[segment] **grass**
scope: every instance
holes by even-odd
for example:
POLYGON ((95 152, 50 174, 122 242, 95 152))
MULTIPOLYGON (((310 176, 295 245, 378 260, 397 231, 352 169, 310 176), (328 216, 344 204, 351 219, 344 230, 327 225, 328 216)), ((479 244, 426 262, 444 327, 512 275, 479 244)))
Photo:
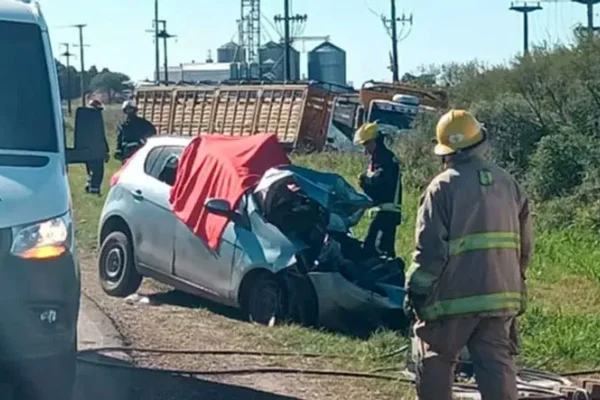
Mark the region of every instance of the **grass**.
MULTIPOLYGON (((599 238, 590 232, 568 230, 563 232, 553 231, 537 232, 536 256, 528 273, 530 297, 530 308, 521 320, 522 336, 521 363, 531 367, 540 367, 556 371, 577 368, 596 367, 600 362, 600 342, 596 339, 600 328, 600 266, 597 262, 600 258, 599 238)), ((402 357, 381 357, 406 344, 406 340, 390 332, 377 332, 368 340, 359 340, 340 335, 317 331, 296 326, 287 326, 268 329, 250 326, 236 330, 242 340, 255 341, 258 334, 265 345, 301 352, 317 351, 339 353, 354 357, 356 366, 364 370, 397 366, 402 362, 402 357)), ((102 198, 84 194, 85 175, 83 166, 71 166, 69 172, 75 210, 78 244, 84 251, 95 251, 97 223, 103 202, 102 198)), ((364 169, 366 160, 360 155, 322 155, 295 156, 297 163, 316 169, 336 171, 346 177, 351 183, 356 184, 358 174, 364 169)), ((413 230, 418 201, 418 192, 406 188, 404 203, 404 221, 398 232, 397 251, 408 263, 413 244, 413 230)), ((114 135, 120 114, 117 108, 109 107, 104 114, 111 147, 114 151, 114 135)), ((121 165, 112 159, 107 165, 106 178, 103 187, 103 194, 108 191, 108 177, 121 165)), ((364 235, 366 226, 365 221, 356 228, 357 235, 364 235)), ((390 390, 402 390, 397 386, 392 386, 390 390)))

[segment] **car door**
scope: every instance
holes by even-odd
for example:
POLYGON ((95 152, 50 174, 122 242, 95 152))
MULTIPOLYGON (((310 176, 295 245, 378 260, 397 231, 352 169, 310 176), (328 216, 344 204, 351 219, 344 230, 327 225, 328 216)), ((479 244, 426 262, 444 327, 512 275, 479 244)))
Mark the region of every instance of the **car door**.
POLYGON ((227 232, 233 229, 233 222, 228 223, 217 251, 212 250, 204 241, 197 236, 182 222, 177 219, 175 226, 175 258, 174 267, 176 277, 186 281, 201 289, 208 294, 220 299, 227 299, 230 293, 233 257, 235 250, 234 245, 225 238, 233 236, 227 232))
POLYGON ((178 159, 183 150, 182 146, 158 146, 149 151, 144 166, 144 173, 138 182, 134 183, 132 192, 138 217, 136 223, 136 249, 137 261, 144 266, 169 275, 173 274, 175 223, 176 219, 170 208, 169 199, 170 190, 173 183, 173 161, 178 159))

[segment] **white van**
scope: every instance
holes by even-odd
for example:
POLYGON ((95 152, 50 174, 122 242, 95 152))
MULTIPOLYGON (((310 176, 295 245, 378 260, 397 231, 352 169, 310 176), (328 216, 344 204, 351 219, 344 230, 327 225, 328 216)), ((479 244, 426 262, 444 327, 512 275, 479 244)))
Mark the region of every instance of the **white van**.
POLYGON ((0 0, 0 121, 0 379, 13 384, 16 399, 69 399, 75 376, 75 359, 77 348, 77 324, 80 301, 80 275, 75 248, 70 193, 67 176, 67 161, 84 162, 89 149, 66 149, 57 72, 46 24, 36 3, 23 0, 0 0))

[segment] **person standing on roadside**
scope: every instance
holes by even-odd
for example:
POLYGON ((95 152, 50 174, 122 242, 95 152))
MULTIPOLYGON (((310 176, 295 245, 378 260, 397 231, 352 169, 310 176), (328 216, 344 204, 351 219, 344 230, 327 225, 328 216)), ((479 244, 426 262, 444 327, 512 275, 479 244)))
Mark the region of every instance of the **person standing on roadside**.
POLYGON ((105 133, 102 115, 104 108, 102 102, 96 99, 94 99, 89 102, 88 107, 96 110, 100 115, 101 124, 98 124, 98 129, 102 129, 101 134, 103 138, 103 143, 105 155, 103 159, 94 160, 86 163, 86 169, 88 178, 86 188, 86 192, 100 195, 100 191, 104 176, 104 165, 109 159, 109 149, 105 133))
POLYGON ((126 100, 122 106, 122 110, 125 115, 125 120, 120 123, 118 127, 117 138, 117 148, 115 154, 115 158, 120 160, 124 163, 132 154, 144 144, 146 139, 151 136, 156 135, 156 129, 152 123, 145 119, 137 115, 138 108, 134 100, 126 100))
POLYGON ((355 132, 354 145, 362 145, 370 156, 369 164, 366 171, 359 176, 359 184, 361 188, 374 202, 374 207, 369 210, 367 214, 372 218, 364 244, 365 252, 382 254, 391 257, 395 257, 395 245, 397 228, 401 221, 402 185, 402 177, 399 163, 394 154, 385 144, 384 137, 376 123, 366 123, 355 132))
POLYGON ((485 158, 486 130, 470 113, 464 110, 452 110, 439 119, 436 131, 437 143, 433 152, 442 159, 445 170, 432 180, 421 198, 416 224, 416 246, 412 264, 407 273, 405 306, 408 313, 415 316, 414 335, 417 351, 417 392, 421 400, 451 400, 454 377, 454 366, 461 350, 466 346, 469 351, 479 389, 484 399, 517 399, 516 369, 515 360, 518 350, 515 318, 525 312, 526 300, 525 274, 533 254, 534 236, 529 202, 522 188, 511 175, 485 158))

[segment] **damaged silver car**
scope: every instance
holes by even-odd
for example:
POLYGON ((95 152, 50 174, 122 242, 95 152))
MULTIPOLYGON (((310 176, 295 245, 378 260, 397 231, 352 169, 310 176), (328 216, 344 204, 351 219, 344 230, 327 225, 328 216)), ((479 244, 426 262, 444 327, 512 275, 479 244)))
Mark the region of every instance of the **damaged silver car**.
POLYGON ((127 296, 138 290, 143 276, 150 277, 189 293, 244 310, 251 320, 265 324, 275 321, 291 320, 307 325, 339 328, 339 321, 350 320, 402 327, 405 323, 402 307, 404 295, 404 264, 400 258, 388 259, 363 252, 361 242, 352 237, 350 229, 358 223, 372 200, 359 193, 339 175, 319 172, 293 165, 283 165, 268 169, 252 187, 245 191, 235 206, 223 198, 207 198, 203 203, 204 210, 211 214, 224 217, 226 222, 215 250, 175 215, 169 201, 182 152, 192 139, 172 136, 151 138, 113 178, 100 220, 99 239, 101 248, 98 262, 100 281, 105 292, 113 296, 127 296))

